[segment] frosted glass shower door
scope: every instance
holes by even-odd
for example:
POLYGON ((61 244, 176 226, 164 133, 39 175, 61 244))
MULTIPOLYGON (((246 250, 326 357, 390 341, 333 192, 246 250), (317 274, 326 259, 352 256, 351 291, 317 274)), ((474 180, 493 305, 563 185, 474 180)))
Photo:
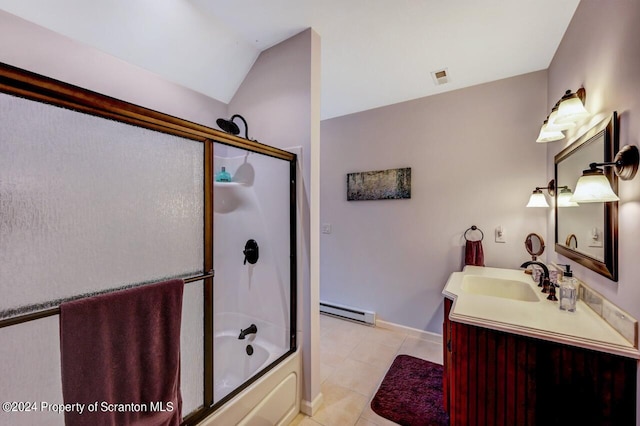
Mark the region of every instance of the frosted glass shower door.
POLYGON ((292 228, 291 163, 281 159, 216 143, 214 147, 214 173, 220 173, 223 167, 232 177, 231 182, 214 182, 214 326, 214 402, 218 402, 249 380, 256 374, 289 352, 295 346, 292 335, 292 253, 295 249, 292 242, 292 228), (258 244, 259 257, 255 263, 245 262, 244 246, 251 239, 258 244), (240 336, 241 330, 246 330, 254 324, 258 332, 240 336))
POLYGON ((61 299, 139 283, 158 281, 167 277, 195 275, 203 270, 203 147, 202 143, 0 93, 0 235, 2 242, 0 253, 0 293, 4 295, 0 307, 0 317, 13 316, 23 306, 53 301, 55 306, 61 299))
MULTIPOLYGON (((185 279, 181 331, 181 389, 185 424, 195 424, 296 350, 296 155, 255 141, 244 140, 201 125, 0 63, 0 294, 0 392, 6 400, 62 402, 58 318, 60 303, 176 277, 185 279), (244 248, 248 240, 255 240, 259 254, 256 262, 245 262, 244 248), (214 182, 214 174, 223 167, 231 173, 231 182, 214 182)), ((64 424, 63 416, 40 415, 7 419, 10 424, 64 424)))
MULTIPOLYGON (((203 404, 205 367, 203 350, 204 340, 204 273, 206 240, 207 205, 205 171, 211 169, 206 155, 211 145, 203 142, 12 95, 0 92, 0 295, 0 375, 3 379, 0 392, 5 399, 62 402, 57 317, 47 318, 62 302, 177 277, 195 280, 185 286, 181 324, 181 378, 184 415, 200 409, 203 404)), ((38 412, 36 417, 17 416, 6 419, 7 424, 61 424, 62 418, 38 412)))

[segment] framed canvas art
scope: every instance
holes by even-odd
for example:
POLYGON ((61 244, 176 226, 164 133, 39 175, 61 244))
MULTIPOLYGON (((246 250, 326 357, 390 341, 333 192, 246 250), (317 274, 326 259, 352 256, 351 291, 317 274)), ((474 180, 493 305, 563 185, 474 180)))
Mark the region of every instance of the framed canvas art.
POLYGON ((401 168, 378 171, 359 172, 347 174, 347 201, 370 200, 395 199, 407 199, 411 198, 411 168, 401 168))

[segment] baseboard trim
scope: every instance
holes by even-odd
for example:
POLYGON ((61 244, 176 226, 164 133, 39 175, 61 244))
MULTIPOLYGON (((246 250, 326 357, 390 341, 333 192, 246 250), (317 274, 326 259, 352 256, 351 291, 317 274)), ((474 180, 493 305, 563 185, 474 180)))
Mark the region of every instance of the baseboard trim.
POLYGON ((320 392, 314 399, 312 402, 302 399, 300 407, 300 411, 307 416, 312 417, 316 414, 323 402, 323 394, 320 392))
POLYGON ((441 334, 425 331, 410 327, 398 324, 385 321, 384 320, 376 319, 376 326, 382 328, 398 332, 405 333, 410 336, 424 340, 431 341, 437 343, 442 343, 442 336, 441 334))

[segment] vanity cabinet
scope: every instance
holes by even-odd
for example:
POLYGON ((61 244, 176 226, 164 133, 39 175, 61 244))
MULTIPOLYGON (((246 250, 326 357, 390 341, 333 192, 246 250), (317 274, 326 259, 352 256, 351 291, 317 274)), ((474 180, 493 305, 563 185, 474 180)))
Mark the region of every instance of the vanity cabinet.
POLYGON ((561 344, 450 321, 449 317, 452 301, 445 297, 444 338, 444 404, 450 416, 450 425, 565 425, 578 424, 623 426, 636 424, 636 385, 637 363, 635 359, 561 344))
POLYGON ((452 300, 448 298, 444 298, 444 311, 443 334, 443 404, 445 409, 450 415, 450 396, 452 392, 451 387, 450 375, 451 367, 451 322, 449 316, 452 304, 452 300))

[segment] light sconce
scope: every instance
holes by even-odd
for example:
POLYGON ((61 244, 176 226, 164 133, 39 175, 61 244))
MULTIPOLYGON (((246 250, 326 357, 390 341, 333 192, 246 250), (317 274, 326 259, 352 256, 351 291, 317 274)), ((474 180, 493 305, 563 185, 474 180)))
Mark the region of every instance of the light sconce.
POLYGON ((580 88, 574 94, 568 89, 559 102, 557 117, 556 117, 554 122, 558 124, 573 123, 577 122, 586 118, 590 115, 584 106, 584 102, 586 97, 586 92, 584 88, 580 88))
POLYGON ((558 116, 559 106, 561 101, 558 101, 552 110, 547 120, 548 120, 547 126, 547 130, 552 131, 562 131, 570 129, 576 126, 575 122, 570 121, 563 123, 558 123, 558 116))
POLYGON ((549 129, 548 124, 548 119, 545 119, 542 126, 538 137, 536 142, 541 143, 556 141, 564 138, 566 136, 559 130, 553 130, 549 129))
POLYGON ((245 119, 239 114, 235 114, 228 120, 221 118, 217 119, 216 123, 224 132, 229 133, 233 135, 239 135, 240 131, 239 127, 234 123, 234 119, 239 118, 244 123, 245 129, 245 134, 244 139, 251 140, 248 136, 248 125, 245 119))
POLYGON ((551 112, 543 124, 536 142, 541 143, 556 141, 564 138, 565 136, 562 131, 567 130, 575 126, 577 122, 589 116, 588 111, 584 108, 584 103, 586 96, 586 92, 584 88, 580 88, 574 93, 569 90, 563 96, 554 106, 551 112))
POLYGON ((576 202, 571 200, 573 193, 568 186, 557 187, 559 191, 557 198, 557 207, 577 207, 580 205, 576 202))
POLYGON ((553 179, 549 182, 547 187, 536 187, 532 193, 530 197, 529 201, 526 207, 537 207, 548 208, 549 205, 542 191, 543 189, 547 189, 549 195, 553 196, 555 193, 555 182, 553 179))
POLYGON ((625 145, 616 155, 613 162, 597 163, 591 163, 588 170, 584 170, 576 185, 576 190, 570 200, 579 203, 584 203, 607 202, 619 201, 619 197, 614 192, 607 177, 602 169, 597 167, 613 167, 616 175, 622 180, 632 180, 637 171, 640 157, 638 149, 636 146, 625 145))

